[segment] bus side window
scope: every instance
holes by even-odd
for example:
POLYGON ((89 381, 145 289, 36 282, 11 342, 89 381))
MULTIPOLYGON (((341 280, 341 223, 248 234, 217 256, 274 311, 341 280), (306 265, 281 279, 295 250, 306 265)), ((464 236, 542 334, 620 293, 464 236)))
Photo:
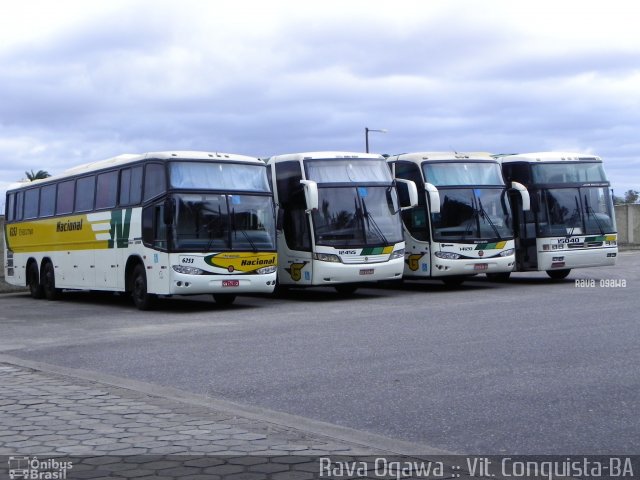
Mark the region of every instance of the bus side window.
POLYGON ((166 250, 167 248, 167 227, 164 221, 164 208, 163 204, 156 204, 144 207, 142 214, 142 235, 144 244, 151 247, 166 250))
POLYGON ((156 163, 146 164, 145 170, 144 201, 149 200, 163 193, 166 189, 166 177, 164 165, 156 163))
POLYGON ((15 216, 15 195, 16 194, 12 193, 8 195, 8 196, 6 204, 6 218, 9 222, 14 220, 15 216))
POLYGON ((90 211, 94 209, 95 187, 95 176, 91 176, 78 179, 77 182, 77 189, 75 203, 75 212, 81 212, 90 211))
POLYGON ((134 205, 140 203, 142 196, 142 166, 137 167, 122 169, 120 180, 120 199, 119 203, 121 206, 134 205))
POLYGON ((24 206, 24 219, 33 219, 37 217, 38 213, 40 194, 40 188, 33 188, 25 191, 25 195, 24 206))
POLYGON ((115 207, 117 198, 118 184, 118 171, 112 171, 97 175, 96 200, 95 209, 111 208, 115 207))
POLYGON ((69 180, 58 184, 56 207, 56 214, 68 214, 73 212, 75 188, 75 180, 69 180))
POLYGON ((55 212, 56 196, 56 183, 51 185, 46 185, 41 188, 41 199, 40 204, 39 217, 46 217, 53 216, 55 212))
POLYGON ((21 192, 17 192, 16 197, 15 215, 14 219, 17 220, 22 220, 23 218, 24 191, 19 191, 21 192))

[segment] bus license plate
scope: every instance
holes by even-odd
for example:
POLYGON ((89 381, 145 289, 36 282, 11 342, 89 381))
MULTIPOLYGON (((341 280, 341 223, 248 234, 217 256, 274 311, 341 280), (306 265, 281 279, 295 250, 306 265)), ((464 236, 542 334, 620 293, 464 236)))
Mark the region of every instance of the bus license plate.
POLYGON ((478 264, 475 264, 474 266, 474 270, 487 270, 488 268, 488 264, 486 263, 482 263, 478 264))
POLYGON ((225 287, 237 287, 240 285, 240 281, 238 280, 223 280, 222 282, 222 286, 225 287))
POLYGON ((361 275, 369 275, 374 274, 374 269, 361 269, 359 273, 361 275))

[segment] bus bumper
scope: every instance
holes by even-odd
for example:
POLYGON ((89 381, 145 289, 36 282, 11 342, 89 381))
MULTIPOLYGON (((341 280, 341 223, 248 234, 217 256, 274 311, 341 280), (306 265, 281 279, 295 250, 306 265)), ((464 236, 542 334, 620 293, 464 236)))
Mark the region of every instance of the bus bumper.
POLYGON ((222 276, 212 275, 190 275, 174 273, 171 280, 170 289, 170 294, 175 295, 220 294, 220 293, 229 294, 272 293, 275 287, 276 281, 276 272, 270 274, 256 275, 226 275, 222 276))
POLYGON ((600 248, 551 251, 538 251, 538 269, 541 271, 561 269, 568 269, 616 265, 615 264, 618 253, 618 247, 604 247, 600 248))
MULTIPOLYGON (((483 273, 500 273, 513 271, 515 264, 515 254, 503 257, 499 257, 472 259, 462 259, 452 260, 437 258, 436 257, 430 273, 432 277, 460 276, 461 275, 471 275, 483 273)), ((412 272, 412 276, 415 276, 417 272, 412 272)))
POLYGON ((390 260, 386 262, 365 264, 348 264, 318 261, 314 260, 313 267, 312 284, 317 286, 324 285, 331 285, 347 283, 374 282, 385 280, 398 280, 402 278, 404 266, 404 262, 403 258, 399 258, 390 260))

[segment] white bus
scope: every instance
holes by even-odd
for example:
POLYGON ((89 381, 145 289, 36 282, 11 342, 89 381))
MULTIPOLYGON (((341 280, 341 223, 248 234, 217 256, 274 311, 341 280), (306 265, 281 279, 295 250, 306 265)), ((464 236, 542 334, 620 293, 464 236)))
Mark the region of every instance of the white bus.
MULTIPOLYGON (((358 283, 401 279, 403 270, 404 248, 396 187, 384 158, 379 155, 344 152, 313 152, 275 156, 266 160, 278 211, 278 283, 284 289, 293 286, 334 286, 338 292, 346 294, 354 292, 358 283)), ((405 182, 413 200, 416 201, 416 189, 412 182, 405 182)))
POLYGON ((589 154, 558 152, 541 152, 524 154, 502 155, 496 156, 501 160, 504 179, 525 185, 529 191, 531 199, 531 210, 524 213, 516 196, 514 200, 514 227, 516 238, 516 271, 545 271, 553 279, 563 279, 575 268, 614 265, 618 253, 616 227, 610 185, 604 171, 602 161, 599 157, 589 154))
MULTIPOLYGON (((511 210, 506 186, 501 175, 499 162, 488 154, 479 153, 432 152, 421 152, 396 155, 388 158, 394 177, 413 181, 418 187, 419 205, 402 213, 406 246, 404 276, 408 279, 438 278, 451 287, 459 285, 467 278, 480 272, 489 275, 508 274, 514 267, 515 261, 513 233, 511 223, 511 210)), ((524 187, 514 185, 520 190, 526 203, 529 197, 524 187)))
POLYGON ((6 196, 5 280, 13 285, 28 286, 33 297, 54 300, 61 289, 87 289, 130 293, 136 306, 141 309, 151 308, 158 295, 212 294, 217 303, 229 304, 241 293, 272 292, 276 283, 277 256, 275 241, 275 212, 264 163, 256 158, 230 154, 198 152, 162 152, 137 155, 124 155, 74 168, 60 175, 10 188, 6 196))

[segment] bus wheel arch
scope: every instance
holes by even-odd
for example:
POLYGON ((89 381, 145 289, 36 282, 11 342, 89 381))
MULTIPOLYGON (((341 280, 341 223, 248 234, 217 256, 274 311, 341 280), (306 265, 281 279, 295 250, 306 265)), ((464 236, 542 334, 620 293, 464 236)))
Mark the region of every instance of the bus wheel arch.
POLYGON ((38 263, 34 258, 30 258, 27 262, 26 269, 26 286, 29 288, 31 297, 35 299, 40 299, 44 297, 44 291, 41 279, 41 275, 40 268, 38 267, 38 263))

